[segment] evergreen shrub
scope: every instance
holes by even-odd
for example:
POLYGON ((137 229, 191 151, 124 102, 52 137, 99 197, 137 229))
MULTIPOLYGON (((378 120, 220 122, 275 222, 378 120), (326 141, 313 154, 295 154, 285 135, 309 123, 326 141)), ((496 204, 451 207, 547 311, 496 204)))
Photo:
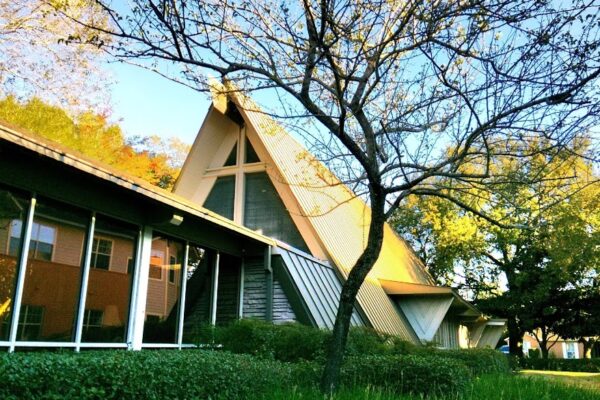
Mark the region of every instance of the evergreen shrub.
POLYGON ((371 386, 387 391, 392 391, 399 394, 416 394, 425 395, 458 394, 464 391, 468 384, 471 377, 469 369, 459 360, 431 355, 426 357, 414 355, 395 356, 391 355, 372 355, 360 357, 348 357, 342 369, 342 385, 350 387, 360 387, 371 386))
POLYGON ((521 368, 525 369, 544 370, 566 371, 573 372, 589 372, 596 373, 600 372, 600 358, 584 359, 561 359, 551 358, 547 359, 537 358, 522 358, 519 362, 521 368))
POLYGON ((293 365, 258 359, 247 355, 237 355, 225 352, 194 350, 165 350, 133 352, 108 350, 77 353, 70 352, 54 353, 47 352, 6 354, 0 356, 0 399, 47 399, 188 399, 192 398, 231 399, 260 398, 272 390, 293 381, 293 365))

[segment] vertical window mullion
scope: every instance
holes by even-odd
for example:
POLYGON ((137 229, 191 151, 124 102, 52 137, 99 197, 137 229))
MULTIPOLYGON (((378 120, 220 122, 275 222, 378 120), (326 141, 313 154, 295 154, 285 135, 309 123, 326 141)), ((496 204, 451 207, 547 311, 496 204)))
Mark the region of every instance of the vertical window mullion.
POLYGON ((20 315, 20 310, 22 301, 24 284, 25 283, 26 269, 29 252, 29 244, 31 237, 34 213, 35 213, 36 199, 35 193, 31 198, 26 222, 21 249, 18 268, 18 272, 13 308, 9 337, 10 346, 9 348, 9 352, 14 352, 20 315))
POLYGON ((91 215, 88 228, 86 245, 85 250, 83 268, 81 282, 78 312, 76 322, 75 339, 76 345, 75 350, 79 351, 80 349, 85 311, 85 308, 90 268, 91 262, 96 216, 95 211, 91 215))
POLYGON ((215 261, 214 259, 212 278, 211 292, 210 313, 210 325, 215 326, 216 324, 216 319, 218 303, 218 290, 219 280, 220 258, 220 253, 218 250, 215 255, 215 261))
POLYGON ((132 349, 133 337, 133 325, 134 327, 139 281, 139 274, 143 240, 143 228, 138 231, 137 241, 132 266, 132 285, 130 303, 130 307, 128 315, 129 316, 127 324, 127 341, 128 349, 132 349))
POLYGON ((242 256, 240 266, 240 282, 239 286, 238 307, 238 319, 242 319, 243 317, 244 296, 245 276, 245 258, 246 257, 242 256))
POLYGON ((180 295, 180 303, 178 320, 177 343, 180 349, 182 348, 183 334, 184 323, 185 313, 185 307, 187 284, 187 269, 189 258, 189 242, 186 242, 185 245, 183 258, 180 271, 180 282, 181 286, 180 295))

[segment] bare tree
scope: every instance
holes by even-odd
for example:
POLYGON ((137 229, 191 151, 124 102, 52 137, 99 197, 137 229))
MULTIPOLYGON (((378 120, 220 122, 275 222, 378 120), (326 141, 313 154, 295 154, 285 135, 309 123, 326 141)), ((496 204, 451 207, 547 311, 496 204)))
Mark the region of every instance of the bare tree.
POLYGON ((101 40, 97 31, 87 29, 64 18, 57 12, 56 7, 85 22, 100 26, 106 22, 105 14, 90 1, 86 0, 68 1, 58 0, 48 3, 44 0, 0 0, 0 96, 9 94, 26 99, 36 96, 54 104, 60 105, 75 113, 92 109, 98 112, 98 107, 108 108, 107 75, 101 67, 101 63, 106 60, 103 53, 96 48, 86 45, 90 40, 101 40))
POLYGON ((343 178, 364 183, 372 213, 367 243, 343 287, 327 363, 322 379, 322 390, 333 390, 338 380, 352 309, 359 288, 379 255, 386 218, 408 195, 441 196, 493 223, 502 224, 476 208, 476 202, 452 195, 452 189, 475 185, 483 187, 493 172, 489 167, 494 156, 534 156, 524 151, 535 141, 546 144, 536 154, 554 151, 597 123, 599 60, 598 4, 591 0, 550 1, 546 0, 426 0, 291 1, 284 3, 270 0, 134 1, 128 10, 117 9, 109 3, 98 1, 111 20, 111 29, 99 29, 115 38, 105 49, 122 59, 131 60, 204 91, 209 71, 236 82, 243 92, 270 87, 290 102, 298 117, 307 116, 320 123, 337 145, 321 149, 322 155, 346 167, 343 178), (434 177, 445 177, 442 191, 434 177))

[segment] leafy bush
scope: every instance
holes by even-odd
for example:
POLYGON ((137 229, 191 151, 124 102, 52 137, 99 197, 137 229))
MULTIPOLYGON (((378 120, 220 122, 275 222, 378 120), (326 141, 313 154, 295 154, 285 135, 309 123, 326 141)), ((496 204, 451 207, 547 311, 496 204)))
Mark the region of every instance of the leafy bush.
POLYGON ((411 342, 401 339, 397 337, 393 337, 390 341, 390 354, 400 355, 417 354, 425 351, 425 352, 430 350, 429 348, 423 349, 411 342))
POLYGON ((600 358, 586 359, 552 359, 530 358, 524 358, 520 360, 520 366, 524 369, 547 370, 567 371, 578 372, 600 372, 600 358))
POLYGON ((330 336, 329 332, 312 328, 297 323, 295 324, 274 325, 274 334, 273 347, 275 359, 280 361, 293 362, 297 362, 303 360, 311 361, 324 359, 325 351, 325 346, 330 336))
POLYGON ((261 358, 292 362, 303 360, 311 361, 319 359, 323 359, 326 342, 329 337, 328 332, 296 323, 277 325, 262 321, 248 319, 244 319, 223 327, 217 327, 214 336, 215 342, 221 344, 225 350, 240 354, 251 354, 261 358))
MULTIPOLYGON (((248 319, 243 319, 229 325, 215 328, 204 343, 214 342, 222 345, 223 349, 234 353, 255 355, 261 358, 290 362, 307 361, 323 361, 327 350, 326 346, 330 337, 330 332, 295 323, 276 325, 263 321, 248 319)), ((507 356, 492 349, 447 350, 424 346, 419 346, 392 336, 379 333, 371 328, 350 328, 346 350, 346 355, 350 357, 372 355, 417 355, 423 357, 431 356, 461 360, 471 371, 474 376, 492 372, 508 372, 510 369, 507 356)))
POLYGON ((529 358, 541 358, 541 350, 539 349, 529 349, 527 354, 529 358))
POLYGON ((352 327, 349 332, 346 349, 346 354, 349 356, 354 356, 384 354, 390 354, 392 336, 377 332, 373 329, 364 327, 352 327))
MULTIPOLYGON (((316 387, 322 368, 320 364, 311 362, 285 363, 219 351, 188 350, 184 351, 165 350, 134 352, 106 350, 79 353, 52 352, 5 354, 0 357, 0 399, 142 399, 191 398, 229 399, 261 398, 267 393, 289 387, 316 387)), ((457 393, 465 388, 469 377, 468 369, 458 361, 440 357, 398 356, 373 355, 365 357, 349 357, 342 370, 342 384, 347 387, 377 387, 397 393, 413 393, 426 395, 440 393, 457 393)))
POLYGON ((463 349, 459 350, 438 350, 435 354, 441 357, 450 359, 459 360, 470 370, 471 374, 478 376, 490 373, 507 373, 511 371, 508 357, 504 354, 498 351, 490 349, 463 349))
POLYGON ((468 368, 460 361, 432 355, 425 357, 413 355, 399 356, 390 356, 374 355, 359 357, 348 357, 342 369, 342 385, 352 387, 371 386, 397 393, 409 393, 426 395, 453 394, 462 392, 468 386, 470 375, 468 368))
POLYGON ((255 396, 259 398, 272 389, 291 382, 293 369, 290 365, 222 352, 190 350, 186 351, 161 350, 136 352, 116 351, 97 351, 80 353, 49 353, 5 354, 0 357, 0 399, 170 399, 180 398, 240 399, 255 396))

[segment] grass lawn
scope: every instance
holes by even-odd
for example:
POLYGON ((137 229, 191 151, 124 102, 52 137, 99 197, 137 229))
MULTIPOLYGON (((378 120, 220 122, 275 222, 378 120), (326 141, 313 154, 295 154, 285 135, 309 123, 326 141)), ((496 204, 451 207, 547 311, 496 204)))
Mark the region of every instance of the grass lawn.
POLYGON ((584 388, 597 391, 600 397, 600 373, 573 372, 565 371, 554 371, 522 370, 520 375, 530 377, 536 377, 540 379, 543 379, 549 382, 556 382, 567 385, 584 388))
MULTIPOLYGON (((467 392, 459 396, 445 396, 428 399, 433 400, 600 400, 600 373, 595 376, 557 375, 544 371, 543 375, 532 372, 510 375, 495 374, 475 378, 467 392)), ((399 395, 370 388, 364 389, 343 389, 330 400, 422 400, 421 396, 399 395)), ((296 388, 283 392, 275 392, 267 399, 312 400, 321 400, 325 398, 315 390, 296 388)))

